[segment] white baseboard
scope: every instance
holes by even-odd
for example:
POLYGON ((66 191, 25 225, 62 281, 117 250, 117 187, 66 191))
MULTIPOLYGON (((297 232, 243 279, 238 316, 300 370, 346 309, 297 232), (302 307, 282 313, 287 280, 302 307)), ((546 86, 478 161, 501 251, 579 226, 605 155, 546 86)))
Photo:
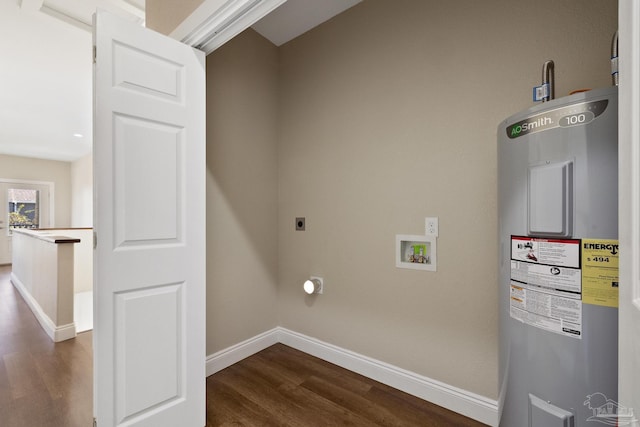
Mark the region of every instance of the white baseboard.
POLYGON ((76 327, 75 322, 73 322, 68 324, 59 326, 54 326, 53 337, 53 342, 58 342, 74 338, 77 336, 76 327))
POLYGON ((57 326, 43 310, 39 304, 28 291, 24 285, 14 273, 11 273, 11 277, 10 279, 14 286, 19 292, 48 336, 55 342, 59 342, 76 337, 76 328, 74 322, 68 324, 57 326))
POLYGON ((360 374, 468 417, 492 426, 498 426, 498 402, 494 400, 394 366, 281 327, 277 327, 262 334, 209 356, 206 369, 208 376, 229 366, 278 342, 360 374))
POLYGON ((206 375, 209 376, 238 362, 275 344, 279 342, 278 337, 278 328, 276 328, 258 335, 242 342, 215 353, 206 358, 206 375))

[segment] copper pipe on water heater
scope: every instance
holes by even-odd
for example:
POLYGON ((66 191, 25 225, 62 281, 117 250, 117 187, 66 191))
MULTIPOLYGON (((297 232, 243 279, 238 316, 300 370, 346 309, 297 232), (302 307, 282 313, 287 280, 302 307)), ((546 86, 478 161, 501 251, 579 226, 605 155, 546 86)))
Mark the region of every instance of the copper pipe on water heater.
POLYGON ((543 102, 555 99, 555 93, 554 70, 554 63, 552 60, 548 60, 543 64, 542 75, 542 84, 544 85, 548 84, 548 96, 542 98, 542 102, 543 102))
POLYGON ((612 84, 617 87, 619 83, 618 60, 618 31, 616 31, 613 37, 611 45, 611 68, 612 84))

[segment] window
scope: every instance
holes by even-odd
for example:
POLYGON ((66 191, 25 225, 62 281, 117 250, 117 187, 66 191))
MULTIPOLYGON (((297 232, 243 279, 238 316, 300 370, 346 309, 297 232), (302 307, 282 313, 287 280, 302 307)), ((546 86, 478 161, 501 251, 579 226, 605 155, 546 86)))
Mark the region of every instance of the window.
POLYGON ((18 189, 8 188, 8 217, 9 231, 16 228, 39 228, 39 191, 32 189, 18 189))

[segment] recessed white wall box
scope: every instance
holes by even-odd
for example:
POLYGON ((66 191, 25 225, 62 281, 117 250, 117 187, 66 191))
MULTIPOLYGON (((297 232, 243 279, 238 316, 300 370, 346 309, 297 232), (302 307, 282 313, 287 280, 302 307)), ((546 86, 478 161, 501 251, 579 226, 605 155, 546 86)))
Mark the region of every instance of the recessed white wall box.
POLYGON ((431 271, 436 271, 436 236, 406 235, 396 235, 396 267, 402 268, 431 271))

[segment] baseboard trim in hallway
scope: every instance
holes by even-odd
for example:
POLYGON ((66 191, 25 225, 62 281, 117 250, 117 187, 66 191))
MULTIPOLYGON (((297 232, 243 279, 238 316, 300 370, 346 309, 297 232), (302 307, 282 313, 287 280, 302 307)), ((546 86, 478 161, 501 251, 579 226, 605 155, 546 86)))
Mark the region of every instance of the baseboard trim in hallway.
POLYGON ((284 328, 278 327, 208 356, 206 362, 206 372, 209 376, 277 343, 281 343, 344 368, 380 382, 491 426, 498 426, 498 402, 494 400, 397 367, 284 328))
POLYGON ((26 288, 25 286, 15 274, 11 273, 10 279, 14 286, 18 291, 46 333, 54 342, 58 342, 70 339, 76 337, 76 327, 75 322, 63 325, 56 326, 52 319, 46 314, 40 305, 26 288))

